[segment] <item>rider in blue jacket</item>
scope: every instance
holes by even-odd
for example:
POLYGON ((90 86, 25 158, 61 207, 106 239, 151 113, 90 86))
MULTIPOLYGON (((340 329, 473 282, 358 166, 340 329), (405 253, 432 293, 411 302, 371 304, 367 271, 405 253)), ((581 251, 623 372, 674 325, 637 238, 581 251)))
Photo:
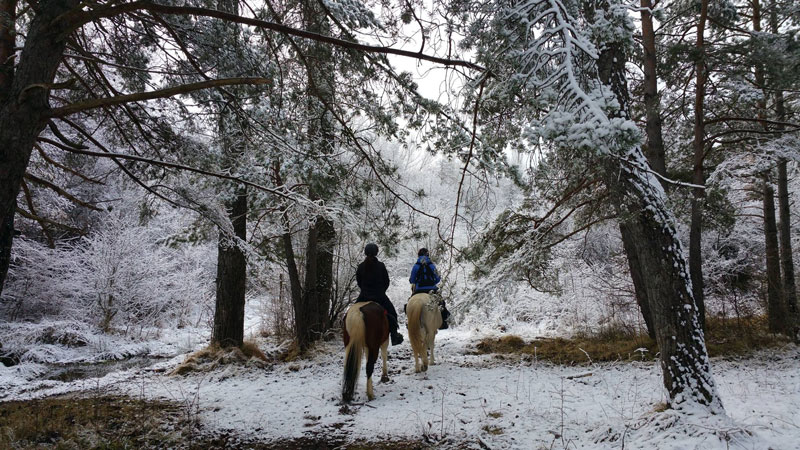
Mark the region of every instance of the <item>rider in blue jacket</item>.
MULTIPOLYGON (((428 250, 422 247, 418 252, 418 259, 412 268, 409 280, 412 286, 412 293, 430 293, 437 294, 438 290, 437 284, 442 280, 435 265, 430 259, 428 250)), ((441 300, 443 321, 440 329, 445 329, 449 326, 446 321, 450 314, 447 310, 443 299, 441 300)))

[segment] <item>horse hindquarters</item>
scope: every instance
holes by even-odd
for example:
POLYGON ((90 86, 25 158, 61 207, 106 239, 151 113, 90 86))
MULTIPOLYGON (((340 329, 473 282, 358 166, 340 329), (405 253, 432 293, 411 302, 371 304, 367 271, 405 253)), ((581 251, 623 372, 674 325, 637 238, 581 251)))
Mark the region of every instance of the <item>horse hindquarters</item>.
POLYGON ((426 310, 425 314, 426 340, 426 347, 430 354, 430 365, 435 365, 434 349, 435 345, 435 338, 439 328, 442 324, 442 319, 440 311, 437 306, 433 308, 426 310))
MULTIPOLYGON (((367 395, 369 400, 374 399, 372 376, 380 349, 388 345, 389 333, 389 328, 387 316, 383 307, 378 304, 370 301, 360 308, 366 324, 365 337, 365 345, 367 348, 367 364, 366 368, 367 378, 367 395)), ((382 381, 386 376, 386 357, 384 353, 384 364, 382 381)))
POLYGON ((426 302, 430 295, 427 294, 417 294, 412 296, 407 305, 408 327, 409 338, 414 356, 415 368, 415 372, 426 371, 428 367, 427 346, 427 333, 424 324, 424 310, 426 302), (421 368, 419 362, 420 358, 422 362, 421 368))

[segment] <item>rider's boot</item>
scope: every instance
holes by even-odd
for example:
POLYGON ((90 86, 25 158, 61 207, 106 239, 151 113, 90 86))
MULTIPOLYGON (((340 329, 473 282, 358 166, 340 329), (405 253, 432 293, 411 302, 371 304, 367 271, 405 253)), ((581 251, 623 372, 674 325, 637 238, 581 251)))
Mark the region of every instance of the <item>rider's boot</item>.
POLYGON ((447 320, 449 318, 450 314, 445 305, 444 300, 442 300, 441 303, 442 324, 439 328, 440 330, 443 329, 448 329, 449 327, 447 320))
POLYGON ((387 314, 387 318, 389 322, 391 341, 392 345, 398 345, 402 343, 404 339, 402 335, 398 331, 399 325, 396 317, 392 316, 391 314, 387 314))
POLYGON ((391 342, 393 346, 398 345, 402 343, 404 339, 403 335, 396 331, 392 331, 394 332, 391 332, 391 342))

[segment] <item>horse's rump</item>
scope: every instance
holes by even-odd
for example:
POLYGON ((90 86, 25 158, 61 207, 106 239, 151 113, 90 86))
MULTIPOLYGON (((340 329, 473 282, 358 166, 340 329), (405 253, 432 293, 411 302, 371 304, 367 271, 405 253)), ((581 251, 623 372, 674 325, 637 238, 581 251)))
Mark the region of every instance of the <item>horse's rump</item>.
POLYGON ((420 293, 414 295, 410 298, 406 308, 406 312, 408 319, 408 328, 409 338, 415 358, 415 365, 417 356, 421 357, 423 361, 423 370, 427 370, 427 352, 428 346, 427 342, 432 339, 435 335, 442 322, 441 312, 435 299, 430 295, 426 293, 420 293))
POLYGON ((389 328, 385 310, 381 305, 371 302, 359 302, 351 305, 346 314, 344 321, 343 339, 345 344, 345 363, 342 390, 343 401, 348 401, 352 400, 360 369, 365 346, 370 353, 367 366, 368 377, 371 376, 378 350, 384 342, 388 340, 389 328))

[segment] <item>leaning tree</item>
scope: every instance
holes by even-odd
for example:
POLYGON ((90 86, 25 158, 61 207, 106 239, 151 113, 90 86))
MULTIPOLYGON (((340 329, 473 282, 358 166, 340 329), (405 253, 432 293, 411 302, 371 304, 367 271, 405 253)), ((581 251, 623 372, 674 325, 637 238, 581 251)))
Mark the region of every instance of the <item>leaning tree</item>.
MULTIPOLYGON (((650 168, 641 147, 638 127, 629 117, 630 103, 625 72, 626 52, 633 44, 633 30, 624 5, 615 1, 578 2, 555 0, 532 0, 523 2, 492 2, 488 4, 456 2, 460 10, 470 11, 475 19, 470 25, 467 43, 475 49, 480 63, 486 65, 495 77, 474 83, 474 97, 486 105, 483 133, 505 133, 506 139, 525 139, 530 146, 569 154, 568 162, 575 176, 598 177, 606 191, 607 200, 622 224, 628 256, 638 261, 659 349, 665 387, 673 408, 689 404, 703 404, 713 411, 722 411, 722 406, 714 384, 688 268, 661 182, 650 168)), ((522 265, 526 255, 517 253, 522 265)))

